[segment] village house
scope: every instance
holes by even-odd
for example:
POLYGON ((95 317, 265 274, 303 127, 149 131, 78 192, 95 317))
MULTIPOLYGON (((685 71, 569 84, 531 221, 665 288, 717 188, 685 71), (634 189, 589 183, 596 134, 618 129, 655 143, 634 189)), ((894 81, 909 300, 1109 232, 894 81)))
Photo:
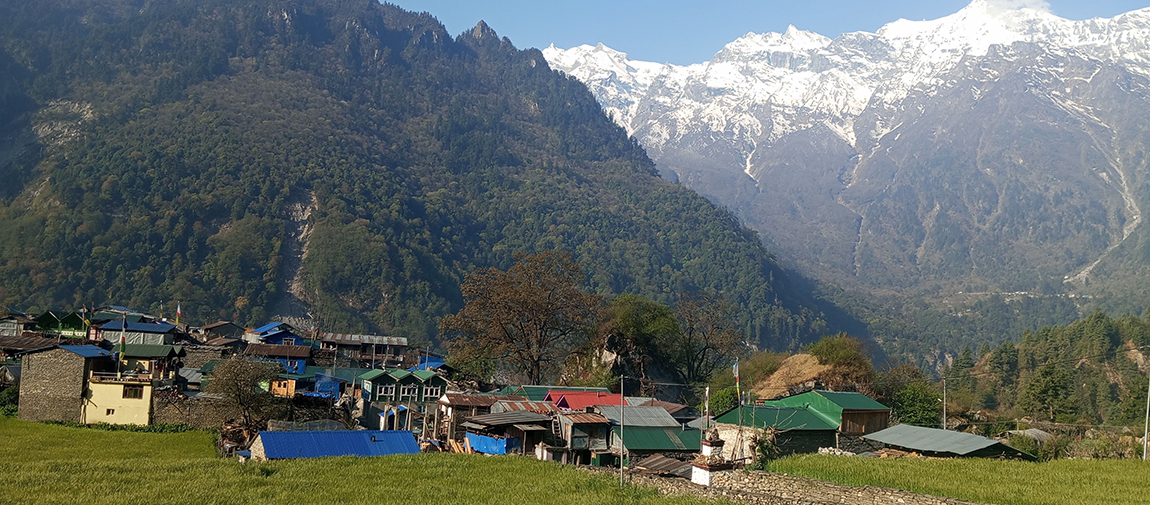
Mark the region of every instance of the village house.
POLYGON ((809 406, 811 410, 836 427, 840 435, 857 437, 887 429, 890 416, 890 409, 865 395, 855 392, 836 392, 820 390, 815 390, 783 398, 761 402, 762 406, 801 407, 809 406))
POLYGON ((204 326, 200 330, 200 340, 209 345, 220 345, 209 343, 213 340, 222 338, 224 339, 241 340, 246 330, 244 328, 229 321, 217 321, 217 322, 204 326))
POLYGON ((592 464, 599 454, 609 452, 610 420, 599 414, 573 411, 555 414, 553 431, 564 445, 552 446, 540 445, 537 456, 543 460, 556 461, 566 464, 592 464))
POLYGON ((27 332, 35 332, 37 327, 35 320, 24 314, 20 313, 12 313, 4 317, 0 317, 0 336, 20 336, 27 332))
POLYGON ((95 327, 94 339, 118 343, 123 339, 129 344, 160 345, 171 345, 175 344, 177 337, 176 325, 165 322, 126 322, 122 320, 107 321, 95 327))
POLYGON ((38 331, 48 336, 67 338, 86 338, 88 331, 88 326, 83 317, 75 312, 59 315, 53 311, 49 310, 36 317, 35 321, 38 331))
POLYGON ((49 421, 84 422, 87 403, 89 378, 93 371, 115 370, 111 352, 93 345, 65 345, 30 351, 22 356, 19 418, 28 421, 49 421))
POLYGON ((459 427, 464 418, 491 413, 491 407, 503 400, 525 401, 524 397, 481 394, 454 393, 449 392, 444 394, 437 400, 438 408, 438 419, 435 438, 445 440, 463 440, 463 431, 459 427))
POLYGON ((395 337, 371 335, 324 332, 318 332, 314 338, 320 342, 320 348, 334 350, 336 358, 352 361, 369 368, 396 366, 403 364, 403 355, 407 348, 407 339, 403 337, 395 337))
POLYGON ((283 322, 272 322, 252 330, 247 331, 243 334, 242 339, 250 344, 294 345, 301 345, 305 339, 299 331, 287 323, 283 322))
POLYGON ((183 351, 180 346, 147 344, 127 344, 117 357, 119 362, 114 364, 115 369, 93 370, 90 374, 82 423, 98 423, 148 425, 152 423, 153 395, 156 388, 176 385, 179 367, 183 351))
POLYGON ((301 374, 307 365, 313 348, 307 346, 293 345, 283 345, 252 343, 246 347, 245 355, 260 359, 278 362, 288 374, 301 374))
POLYGON ((433 418, 438 411, 436 402, 445 391, 448 384, 444 378, 435 372, 418 370, 414 371, 399 369, 375 369, 362 374, 358 378, 362 385, 362 395, 365 405, 364 425, 370 428, 376 428, 377 421, 379 429, 407 429, 421 432, 425 438, 433 436, 438 424, 433 418))
POLYGON ((748 461, 754 458, 753 438, 762 435, 768 428, 776 431, 775 443, 781 454, 812 453, 823 447, 836 447, 837 439, 837 425, 809 406, 793 407, 742 405, 716 416, 714 423, 709 426, 709 430, 716 431, 723 442, 722 456, 729 461, 748 461))

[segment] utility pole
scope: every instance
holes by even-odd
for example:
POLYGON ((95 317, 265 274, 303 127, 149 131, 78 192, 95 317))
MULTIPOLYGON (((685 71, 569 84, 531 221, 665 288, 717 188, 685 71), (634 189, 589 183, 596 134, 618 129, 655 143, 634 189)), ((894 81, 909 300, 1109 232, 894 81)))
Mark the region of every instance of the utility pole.
POLYGON ((625 412, 624 387, 624 376, 620 376, 620 449, 619 472, 620 486, 624 486, 624 457, 625 449, 624 438, 625 412))
POLYGON ((943 392, 944 392, 942 410, 942 429, 945 430, 947 429, 947 389, 946 378, 944 377, 942 378, 943 392))
POLYGON ((1150 379, 1148 379, 1147 399, 1146 418, 1144 426, 1143 451, 1142 459, 1147 461, 1147 451, 1148 445, 1147 434, 1150 434, 1150 379))

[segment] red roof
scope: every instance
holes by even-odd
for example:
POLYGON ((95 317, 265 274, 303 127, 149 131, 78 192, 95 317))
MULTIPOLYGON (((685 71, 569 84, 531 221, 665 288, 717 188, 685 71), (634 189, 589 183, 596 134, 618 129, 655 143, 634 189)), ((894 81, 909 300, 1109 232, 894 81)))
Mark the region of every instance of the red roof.
POLYGON ((596 391, 579 392, 565 391, 552 391, 548 393, 549 397, 558 399, 555 403, 557 407, 563 410, 583 410, 587 407, 597 405, 628 405, 624 400, 620 394, 613 394, 596 391))

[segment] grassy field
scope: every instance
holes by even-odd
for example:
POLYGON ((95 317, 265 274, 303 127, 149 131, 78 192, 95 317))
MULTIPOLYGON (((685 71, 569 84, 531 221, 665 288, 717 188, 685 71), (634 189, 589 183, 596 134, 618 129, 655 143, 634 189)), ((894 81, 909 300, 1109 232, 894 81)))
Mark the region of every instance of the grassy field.
POLYGON ((979 459, 923 459, 913 458, 883 459, 806 455, 787 458, 770 465, 773 471, 814 478, 849 485, 875 485, 984 503, 1011 505, 1100 504, 1144 504, 1150 501, 1146 486, 1150 479, 1150 463, 1137 460, 1063 460, 1041 463, 979 459))
POLYGON ((37 424, 0 417, 0 503, 177 504, 288 503, 298 505, 314 503, 387 504, 528 504, 543 503, 566 504, 696 504, 704 502, 682 498, 670 499, 659 496, 652 488, 620 488, 613 478, 525 458, 430 454, 367 458, 332 458, 244 464, 215 458, 210 433, 165 434, 113 432, 37 424))

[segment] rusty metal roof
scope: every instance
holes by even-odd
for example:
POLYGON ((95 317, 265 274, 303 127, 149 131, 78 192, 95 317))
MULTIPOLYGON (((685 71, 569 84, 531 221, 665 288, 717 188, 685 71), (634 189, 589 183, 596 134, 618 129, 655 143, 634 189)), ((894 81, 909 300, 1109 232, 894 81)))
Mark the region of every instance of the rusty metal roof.
POLYGON ((487 414, 469 417, 464 420, 476 424, 488 426, 503 426, 519 424, 534 424, 551 421, 550 416, 534 412, 518 411, 507 412, 487 414))
POLYGON ((311 347, 306 346, 262 344, 252 343, 247 346, 245 353, 246 355, 273 357, 306 358, 310 356, 311 351, 311 347))
POLYGON ((509 395, 505 396, 478 394, 456 393, 447 393, 439 399, 439 403, 447 405, 471 407, 490 407, 495 403, 502 400, 526 400, 522 397, 509 395))
POLYGON ((611 422, 608 419, 599 414, 587 413, 571 413, 567 414, 560 414, 573 424, 607 424, 611 422))
POLYGON ((529 401, 519 396, 519 400, 506 399, 498 401, 491 405, 493 413, 501 412, 522 411, 541 413, 549 413, 559 411, 553 402, 543 401, 529 401))
POLYGON ((692 471, 690 463, 656 454, 644 459, 636 464, 637 469, 646 473, 650 473, 660 475, 671 475, 690 479, 692 471))
POLYGON ((396 337, 372 335, 343 333, 321 332, 317 334, 317 339, 324 342, 347 345, 373 344, 378 345, 387 345, 406 346, 408 342, 406 337, 396 337))

